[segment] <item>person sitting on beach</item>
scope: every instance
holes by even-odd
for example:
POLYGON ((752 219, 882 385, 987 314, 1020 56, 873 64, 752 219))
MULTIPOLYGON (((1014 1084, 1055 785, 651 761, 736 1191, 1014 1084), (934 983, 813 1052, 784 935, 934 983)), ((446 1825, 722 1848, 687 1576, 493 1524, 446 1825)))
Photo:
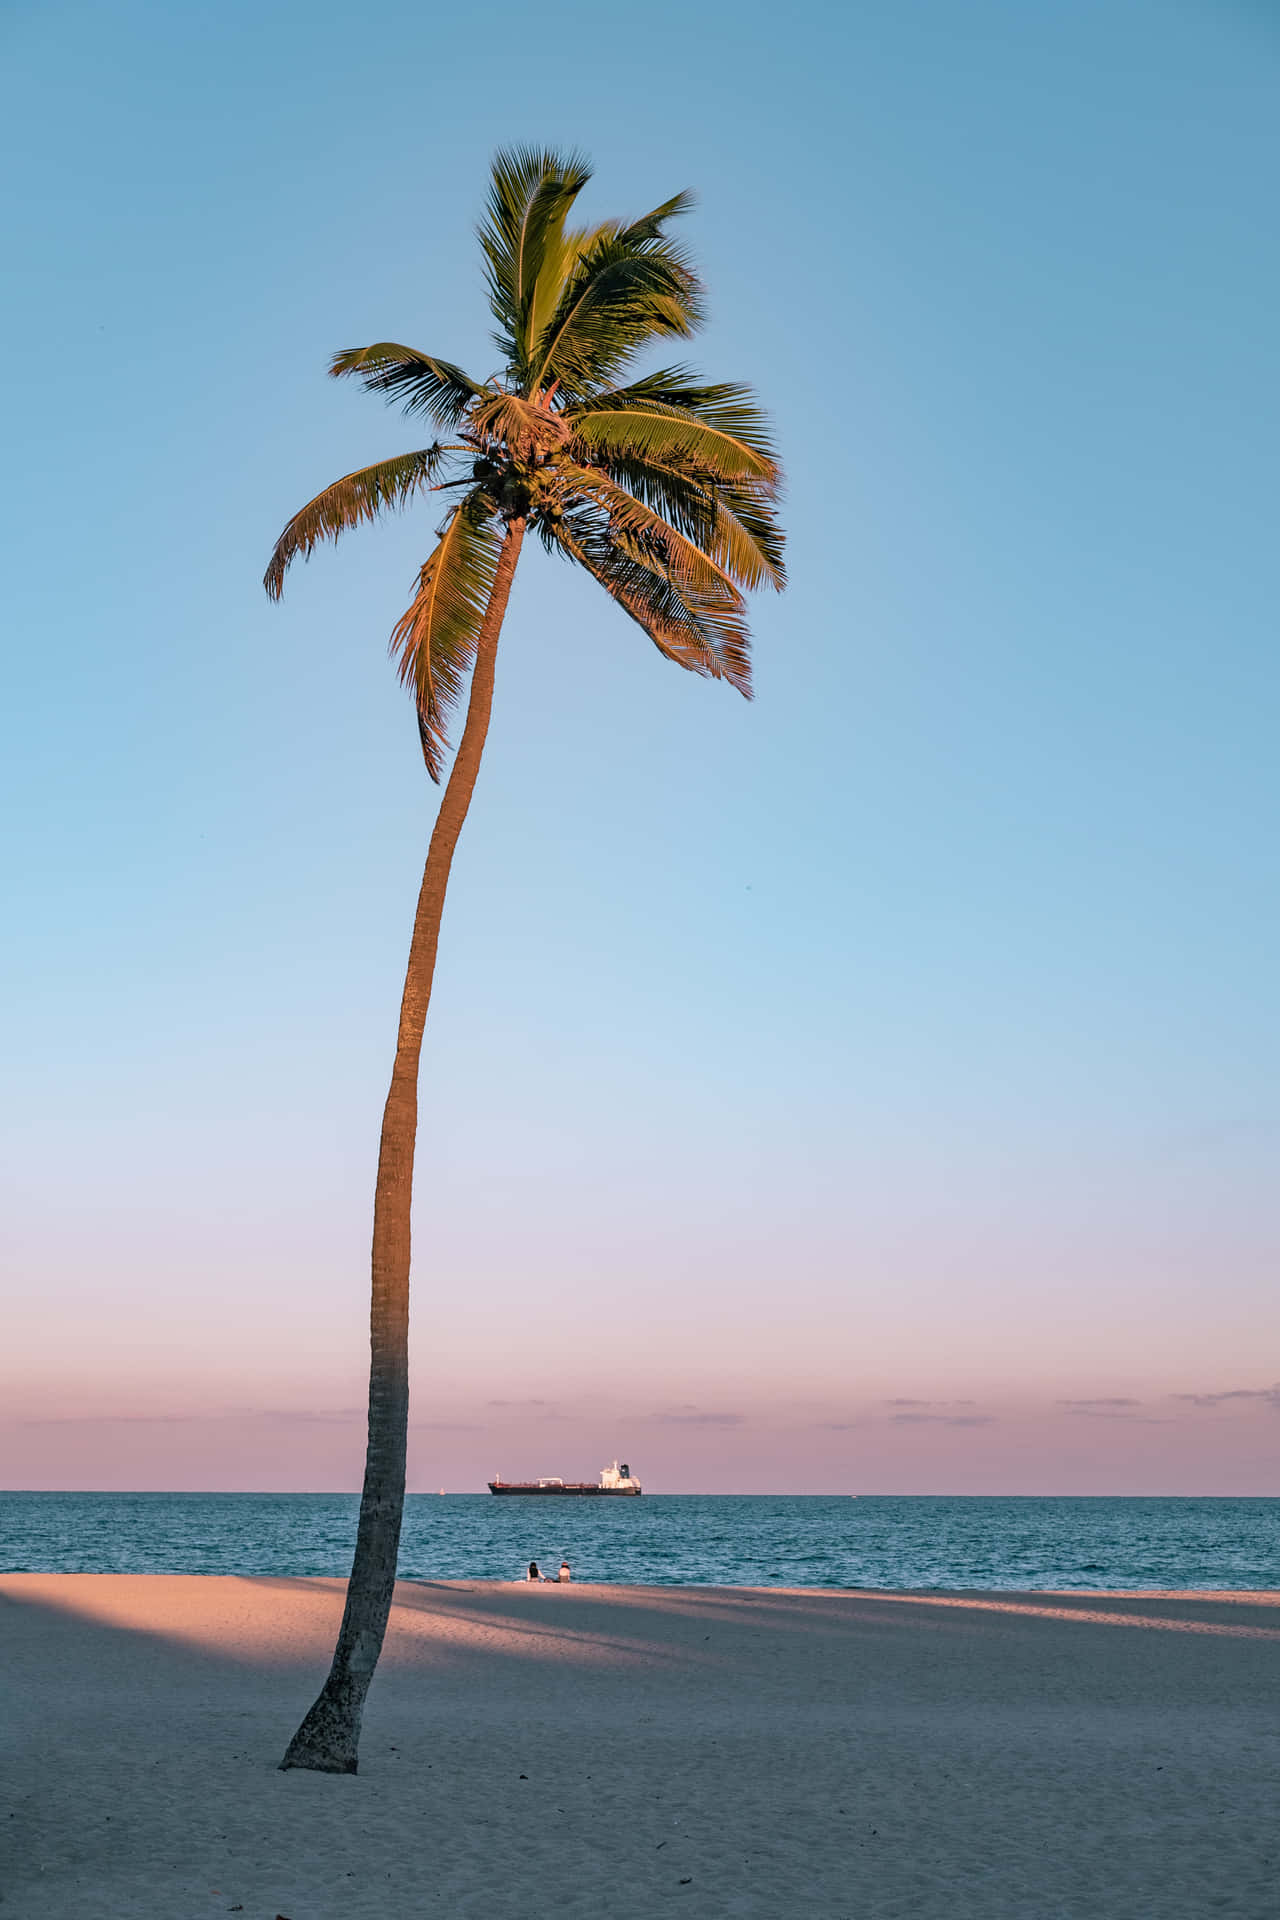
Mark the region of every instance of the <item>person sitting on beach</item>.
POLYGON ((541 1582, 547 1579, 541 1572, 536 1561, 530 1561, 525 1578, 529 1582, 541 1582))
POLYGON ((571 1570, 567 1558, 562 1558, 557 1577, 559 1583, 568 1583, 572 1580, 571 1570))

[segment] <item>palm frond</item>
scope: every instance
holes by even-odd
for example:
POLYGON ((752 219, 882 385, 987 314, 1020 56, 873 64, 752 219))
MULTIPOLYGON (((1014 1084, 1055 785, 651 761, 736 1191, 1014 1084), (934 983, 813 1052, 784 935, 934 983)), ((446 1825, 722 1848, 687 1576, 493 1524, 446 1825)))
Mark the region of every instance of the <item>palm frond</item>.
POLYGON ((403 508, 417 493, 431 483, 450 450, 438 445, 400 456, 348 474, 323 491, 289 521, 278 540, 263 582, 269 597, 279 600, 287 568, 300 554, 305 560, 323 539, 337 540, 343 532, 388 510, 403 508))
POLYGON ((585 503, 590 502, 599 512, 615 545, 655 571, 667 574, 682 591, 686 588, 741 610, 742 602, 738 587, 730 573, 696 538, 662 517, 644 502, 597 471, 560 462, 556 471, 563 485, 585 503))
POLYGON ((785 584, 784 538, 773 509, 773 487, 767 484, 713 482, 672 465, 652 464, 634 456, 608 458, 602 466, 609 480, 624 488, 704 550, 729 575, 740 589, 755 590, 769 584, 780 591, 785 584))
POLYGON ((596 405, 567 412, 576 436, 585 447, 607 455, 635 456, 650 462, 672 463, 715 480, 776 482, 779 475, 763 419, 757 410, 738 404, 711 405, 699 413, 658 402, 629 401, 621 406, 596 405))
POLYGON ((659 237, 666 222, 692 211, 696 203, 696 197, 690 191, 681 191, 645 215, 622 228, 622 235, 627 241, 634 243, 659 237))
POLYGON ((776 468, 776 455, 768 418, 749 386, 735 382, 708 383, 698 378, 689 368, 678 365, 656 370, 623 387, 600 390, 582 399, 573 410, 575 414, 628 409, 694 418, 739 440, 776 468))
POLYGON ((771 490, 729 487, 717 490, 715 523, 706 542, 707 550, 746 590, 755 590, 768 584, 781 592, 787 583, 784 557, 785 537, 773 510, 771 490))
POLYGON ((425 764, 433 781, 440 782, 448 746, 445 727, 474 660, 480 624, 489 600, 501 545, 501 534, 479 489, 453 508, 440 529, 440 541, 420 571, 413 601, 392 632, 389 650, 398 661, 400 682, 413 692, 425 764))
POLYGON ((382 342, 360 349, 346 349, 335 354, 329 368, 330 377, 358 376, 366 390, 399 400, 408 414, 425 412, 441 424, 455 429, 472 403, 484 390, 463 371, 452 363, 393 342, 382 342))
POLYGON ((565 250, 564 221, 574 200, 591 175, 584 157, 574 152, 562 156, 548 149, 518 147, 499 151, 493 160, 487 213, 479 228, 491 305, 499 330, 494 338, 517 380, 523 374, 532 342, 536 340, 560 291, 565 250))
POLYGON ((598 406, 609 407, 651 402, 697 411, 703 407, 735 398, 753 403, 752 390, 739 383, 709 383, 702 379, 687 365, 679 363, 654 370, 623 386, 602 389, 580 402, 583 411, 598 406))
POLYGON ((707 383, 679 365, 657 370, 626 386, 592 396, 568 413, 578 440, 591 447, 608 471, 667 518, 674 518, 746 588, 784 585, 783 536, 773 509, 781 478, 767 418, 749 387, 736 383, 707 383))
POLYGON ((623 488, 663 518, 700 543, 710 536, 715 520, 715 493, 704 477, 673 464, 648 462, 634 454, 591 459, 591 471, 603 473, 610 482, 623 488))
POLYGON ((548 536, 568 557, 582 565, 643 630, 666 659, 705 677, 728 680, 745 698, 751 698, 749 639, 737 596, 699 592, 691 585, 679 585, 670 577, 627 551, 588 513, 570 513, 548 527, 548 536))
POLYGON ((530 360, 530 392, 556 381, 570 400, 585 395, 616 376, 641 347, 658 336, 692 334, 703 318, 702 291, 687 256, 660 233, 634 239, 628 230, 610 225, 584 248, 530 360))

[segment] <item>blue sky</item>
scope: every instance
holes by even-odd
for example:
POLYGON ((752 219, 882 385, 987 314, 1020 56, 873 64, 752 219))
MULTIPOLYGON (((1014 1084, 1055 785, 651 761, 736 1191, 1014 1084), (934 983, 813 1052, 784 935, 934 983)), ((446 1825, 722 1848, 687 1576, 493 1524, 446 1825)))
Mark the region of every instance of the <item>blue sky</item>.
MULTIPOLYGON (((91 1484, 119 1420, 196 1409, 214 1424, 183 1472, 258 1485, 217 1436, 227 1424, 359 1405, 369 1191, 409 918, 434 800, 384 647, 431 529, 420 516, 351 538, 298 573, 273 609, 259 579, 279 525, 330 477, 419 440, 419 427, 322 377, 333 349, 391 336, 491 369, 474 229, 492 148, 520 138, 585 147, 596 165, 590 208, 633 212, 690 185, 713 320, 689 358, 761 389, 787 462, 791 590, 756 607, 757 702, 678 674, 584 581, 530 553, 507 620, 489 757, 455 874, 424 1071, 416 1349, 424 1483, 550 1465, 496 1401, 555 1404, 574 1468, 645 1443, 669 1484, 823 1485, 836 1428, 855 1419, 837 1479, 925 1489, 1087 1483, 1098 1491, 1273 1484, 1280 1426, 1269 1398, 1199 1406, 1171 1395, 1264 1391, 1275 1381, 1277 497, 1276 28, 1260 6, 903 1, 784 13, 754 5, 460 12, 387 4, 369 23, 331 5, 148 6, 11 9, 0 120, 12 180, 6 379, 10 726, 5 759, 10 1228, 17 1325, 4 1386, 21 1419, 56 1414, 61 1437, 15 1428, 0 1466, 12 1484, 91 1484), (1062 1400, 1136 1401, 1076 1467, 1062 1400), (899 1398, 980 1404, 983 1429, 894 1421, 899 1398)), ((297 1454, 297 1485, 355 1481, 359 1425, 335 1420, 341 1455, 297 1454)))

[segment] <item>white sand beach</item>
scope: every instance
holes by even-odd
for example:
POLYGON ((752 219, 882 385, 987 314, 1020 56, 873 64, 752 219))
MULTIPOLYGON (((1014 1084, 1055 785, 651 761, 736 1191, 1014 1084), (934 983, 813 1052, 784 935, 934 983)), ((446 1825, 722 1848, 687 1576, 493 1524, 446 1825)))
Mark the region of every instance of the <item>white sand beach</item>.
POLYGON ((1280 1594, 899 1595, 753 1589, 532 1588, 480 1583, 403 1584, 368 1709, 358 1778, 278 1772, 277 1758, 324 1672, 341 1602, 341 1583, 317 1579, 10 1575, 1 1578, 5 1772, 0 1907, 4 1920, 185 1920, 238 1912, 248 1920, 523 1920, 543 1914, 640 1920, 656 1910, 777 1920, 1202 1920, 1216 1914, 1271 1920, 1280 1909, 1280 1594))

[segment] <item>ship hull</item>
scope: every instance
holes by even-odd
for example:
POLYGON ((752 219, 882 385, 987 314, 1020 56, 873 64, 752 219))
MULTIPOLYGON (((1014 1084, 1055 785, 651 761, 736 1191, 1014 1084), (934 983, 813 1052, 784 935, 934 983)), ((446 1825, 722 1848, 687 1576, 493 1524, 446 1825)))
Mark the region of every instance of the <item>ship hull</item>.
POLYGON ((589 1497, 639 1497, 642 1491, 640 1487, 622 1488, 612 1488, 591 1484, 571 1484, 549 1485, 493 1482, 488 1484, 490 1492, 495 1495, 510 1496, 589 1497))

